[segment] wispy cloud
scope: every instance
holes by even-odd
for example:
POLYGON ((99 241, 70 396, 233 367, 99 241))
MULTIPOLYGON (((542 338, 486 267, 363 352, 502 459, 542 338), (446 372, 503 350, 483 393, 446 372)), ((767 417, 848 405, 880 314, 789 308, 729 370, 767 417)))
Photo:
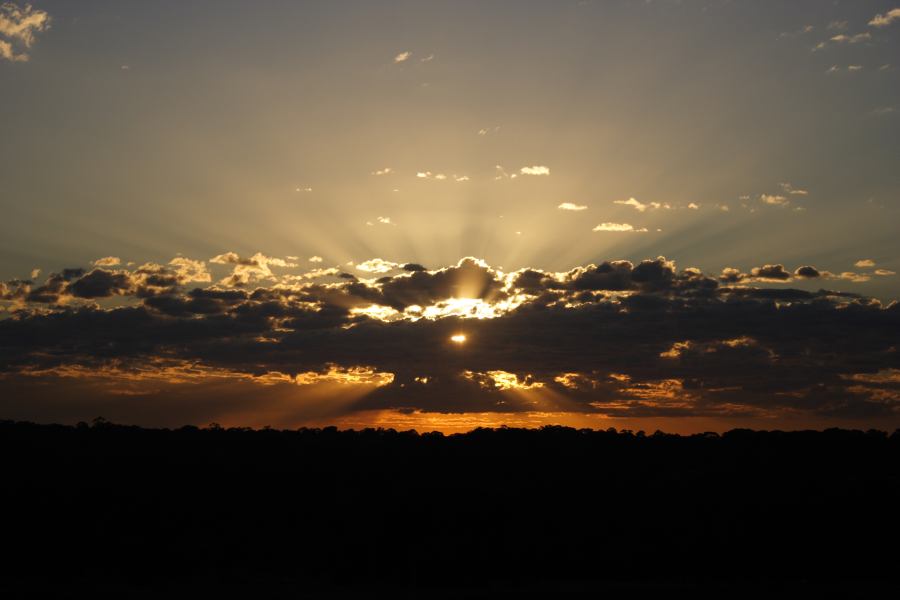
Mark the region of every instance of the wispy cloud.
POLYGON ((854 266, 858 268, 870 268, 876 265, 875 261, 871 259, 860 259, 854 263, 854 266))
POLYGON ((550 168, 546 166, 538 165, 528 166, 520 168, 520 173, 524 175, 545 176, 550 175, 550 168))
POLYGON ((783 191, 791 195, 798 195, 805 196, 810 193, 806 190, 793 187, 790 182, 783 182, 779 184, 783 191))
POLYGON ((866 32, 853 35, 839 34, 831 37, 830 41, 837 43, 845 43, 854 44, 871 40, 871 34, 866 32))
POLYGON ((384 167, 386 168, 376 170, 371 173, 372 175, 381 176, 393 173, 393 169, 389 167, 384 167))
POLYGON ((5 2, 0 7, 0 58, 14 62, 27 62, 31 56, 24 50, 30 49, 34 43, 36 33, 45 31, 49 27, 50 19, 48 13, 42 10, 35 10, 29 3, 21 7, 11 2, 5 2))
POLYGON ((868 24, 875 27, 885 27, 900 19, 900 8, 894 8, 883 14, 877 14, 870 20, 868 24))
POLYGON ((569 211, 583 211, 589 208, 585 205, 580 205, 569 202, 566 202, 559 204, 557 208, 562 210, 569 211))
POLYGON ((435 54, 432 53, 420 59, 420 62, 425 63, 433 61, 435 58, 435 54))
POLYGON ((661 209, 667 210, 671 209, 671 205, 667 203, 651 202, 646 204, 639 201, 636 198, 632 197, 627 200, 618 200, 614 201, 614 204, 623 205, 632 207, 640 212, 644 212, 650 209, 656 210, 661 209))
POLYGON ((593 228, 593 231, 598 232, 647 232, 647 228, 642 228, 636 229, 632 224, 622 223, 604 222, 593 228))
POLYGON ((323 262, 323 258, 320 256, 316 256, 309 257, 308 261, 312 263, 319 263, 323 262))
POLYGON ((760 200, 763 204, 777 206, 785 206, 789 204, 789 200, 786 196, 775 194, 760 194, 760 200))
POLYGON ((356 265, 356 269, 368 273, 383 274, 401 267, 398 263, 387 261, 380 258, 375 258, 360 263, 356 265))
POLYGON ((93 266, 102 267, 110 267, 117 266, 121 264, 121 260, 119 257, 111 256, 107 256, 93 261, 93 266))
POLYGON ((404 51, 399 53, 394 57, 393 62, 396 64, 402 63, 410 59, 412 55, 412 51, 404 51))

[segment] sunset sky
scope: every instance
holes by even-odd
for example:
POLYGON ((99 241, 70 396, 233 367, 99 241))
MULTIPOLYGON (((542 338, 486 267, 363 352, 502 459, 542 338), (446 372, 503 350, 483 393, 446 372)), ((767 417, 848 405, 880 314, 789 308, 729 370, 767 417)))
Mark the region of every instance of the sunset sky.
POLYGON ((900 420, 900 1, 642 0, 359 2, 62 0, 0 3, 0 418, 72 423, 95 418, 154 426, 198 425, 387 427, 455 431, 486 425, 609 427, 686 432, 747 427, 774 429, 839 426, 894 429, 900 420))

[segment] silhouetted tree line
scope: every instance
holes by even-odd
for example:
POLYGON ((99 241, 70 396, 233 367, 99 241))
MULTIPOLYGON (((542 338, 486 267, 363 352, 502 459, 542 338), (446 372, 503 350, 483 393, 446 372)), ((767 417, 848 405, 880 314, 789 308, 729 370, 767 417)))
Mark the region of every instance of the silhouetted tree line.
POLYGON ((897 586, 900 494, 900 432, 831 430, 790 432, 741 430, 686 436, 546 427, 539 429, 478 429, 462 436, 382 430, 340 431, 333 427, 291 431, 185 427, 173 430, 119 426, 98 419, 93 425, 66 426, 0 422, 2 546, 0 591, 100 589, 132 594, 197 590, 337 591, 455 597, 578 595, 610 590, 708 588, 730 591, 804 589, 857 592, 897 586))

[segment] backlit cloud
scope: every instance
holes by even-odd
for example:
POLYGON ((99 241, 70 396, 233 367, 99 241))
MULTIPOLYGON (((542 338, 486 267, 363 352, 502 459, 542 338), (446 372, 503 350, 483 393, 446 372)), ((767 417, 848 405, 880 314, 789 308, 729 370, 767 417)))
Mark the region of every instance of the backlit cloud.
POLYGON ((885 27, 900 19, 900 8, 894 8, 882 14, 877 14, 870 20, 868 24, 875 27, 885 27))
MULTIPOLYGON (((72 268, 51 275, 43 285, 11 280, 0 284, 1 301, 16 308, 0 324, 0 396, 7 404, 26 390, 33 408, 56 397, 78 407, 80 386, 90 384, 91 396, 121 403, 122 391, 142 396, 141 411, 175 392, 184 400, 175 419, 185 423, 222 393, 216 382, 242 387, 249 404, 233 408, 246 411, 264 389, 320 388, 335 404, 336 415, 375 410, 470 414, 544 411, 635 418, 669 416, 770 417, 789 415, 897 418, 900 405, 895 331, 900 324, 899 309, 853 293, 754 286, 825 278, 829 272, 806 264, 790 271, 781 264, 766 264, 745 275, 733 268, 720 281, 692 267, 678 269, 675 262, 659 256, 636 264, 618 259, 555 273, 528 267, 508 274, 472 257, 430 272, 420 265, 370 259, 356 268, 381 277, 366 281, 334 270, 307 279, 284 275, 253 289, 187 286, 168 279, 175 267, 146 264, 134 271, 72 268), (360 389, 351 403, 337 403, 334 386, 360 389), (46 304, 53 295, 71 297, 71 306, 46 304), (453 344, 452 337, 465 334, 465 344, 453 344)), ((263 262, 261 252, 248 259, 226 252, 213 265, 219 268, 263 262)))
POLYGON ((557 208, 561 210, 570 211, 583 211, 589 208, 585 205, 579 205, 574 203, 568 202, 562 202, 557 208))
POLYGON ((357 264, 356 269, 365 272, 379 274, 386 273, 399 268, 399 264, 378 258, 374 258, 357 264))
POLYGON ((42 10, 36 10, 29 4, 20 6, 12 2, 4 2, 0 7, 0 59, 16 62, 26 62, 30 58, 27 52, 34 44, 36 33, 43 32, 49 27, 50 19, 48 13, 42 10))
POLYGON ((520 173, 524 175, 545 176, 550 175, 550 168, 546 166, 538 165, 528 166, 520 168, 520 173))
POLYGON ((394 57, 393 62, 397 64, 407 61, 412 55, 412 51, 405 51, 399 53, 394 57))
POLYGON ((837 43, 845 43, 854 44, 871 40, 871 34, 867 33, 861 33, 849 36, 845 34, 839 34, 830 38, 830 41, 837 43))
POLYGON ((647 228, 642 228, 636 229, 632 224, 622 223, 604 222, 594 227, 592 231, 599 232, 647 232, 647 228))
POLYGON ((671 205, 667 203, 651 202, 645 204, 632 197, 627 200, 617 200, 613 203, 632 207, 640 212, 644 212, 650 209, 655 210, 662 209, 666 210, 671 209, 671 205))
POLYGON ((117 257, 112 256, 108 256, 95 260, 92 264, 99 267, 108 267, 117 266, 121 264, 121 259, 117 257))

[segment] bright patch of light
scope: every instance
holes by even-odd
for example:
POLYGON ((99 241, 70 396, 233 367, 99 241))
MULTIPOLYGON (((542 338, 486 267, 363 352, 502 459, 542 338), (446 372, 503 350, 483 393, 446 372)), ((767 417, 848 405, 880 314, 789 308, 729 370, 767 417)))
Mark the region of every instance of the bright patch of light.
POLYGON ((466 335, 462 334, 456 334, 452 336, 451 336, 450 340, 455 343, 457 344, 461 344, 465 343, 467 339, 466 335))

